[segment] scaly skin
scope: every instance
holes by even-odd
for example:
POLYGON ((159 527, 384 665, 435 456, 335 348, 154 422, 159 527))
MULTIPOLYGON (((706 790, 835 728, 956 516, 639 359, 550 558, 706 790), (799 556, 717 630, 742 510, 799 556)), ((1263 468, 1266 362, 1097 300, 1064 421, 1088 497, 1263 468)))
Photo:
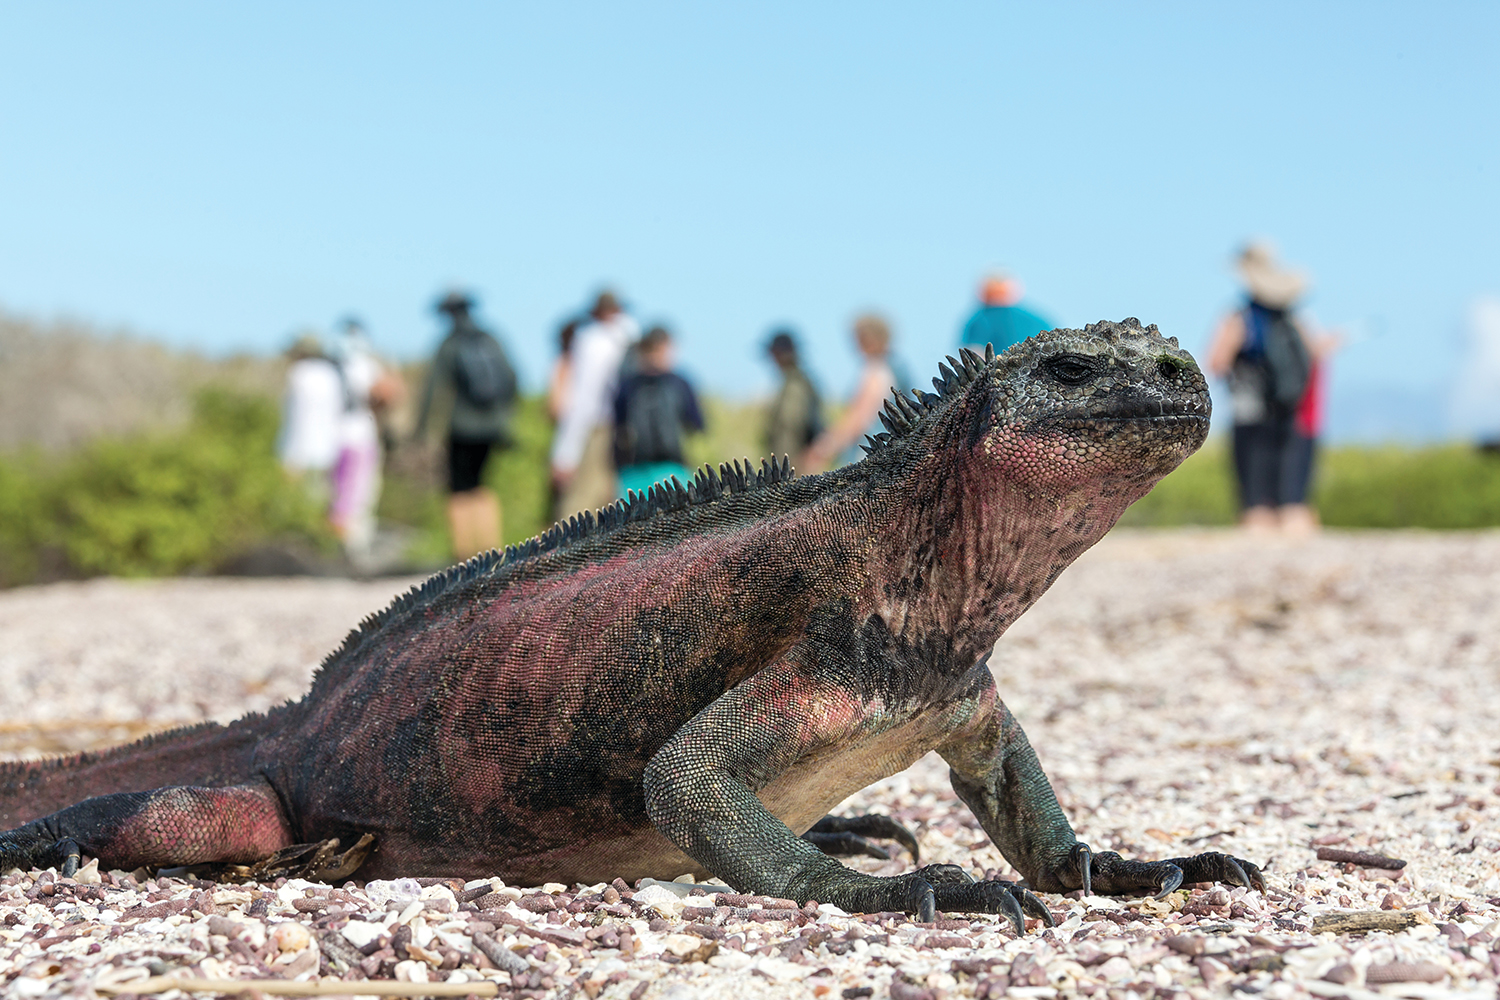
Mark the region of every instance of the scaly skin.
POLYGON ((1134 862, 1078 844, 1021 729, 1000 701, 986 659, 997 638, 1121 513, 1204 441, 1210 415, 1205 381, 1189 354, 1130 320, 1039 335, 997 357, 968 356, 936 381, 939 393, 899 398, 863 462, 822 476, 794 479, 784 465, 724 470, 560 527, 521 548, 478 558, 432 580, 359 628, 325 664, 303 700, 217 731, 188 730, 179 739, 201 743, 202 777, 169 736, 154 741, 154 770, 192 791, 141 795, 128 748, 106 758, 0 770, 6 811, 18 828, 0 836, 0 865, 54 863, 75 848, 113 866, 188 862, 267 855, 294 842, 374 833, 377 844, 360 875, 491 875, 525 883, 714 874, 743 891, 834 903, 850 911, 904 909, 1046 914, 1033 895, 1004 882, 975 883, 955 866, 932 866, 892 879, 855 873, 798 836, 847 795, 936 749, 951 764, 954 789, 1033 890, 1168 891, 1185 879, 1261 884, 1254 865, 1214 853, 1166 862, 1134 862), (64 783, 72 797, 101 796, 56 812, 64 783))

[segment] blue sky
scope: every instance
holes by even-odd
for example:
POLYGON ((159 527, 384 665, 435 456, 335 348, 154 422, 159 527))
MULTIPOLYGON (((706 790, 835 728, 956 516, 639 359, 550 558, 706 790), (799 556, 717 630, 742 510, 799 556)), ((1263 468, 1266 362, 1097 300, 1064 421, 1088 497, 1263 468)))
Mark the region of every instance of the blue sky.
POLYGON ((1439 427, 1441 397, 1460 366, 1463 318, 1477 295, 1500 292, 1500 22, 1497 4, 1033 4, 479 5, 75 3, 0 6, 0 309, 39 319, 66 315, 216 352, 278 349, 295 329, 359 312, 389 353, 415 358, 435 343, 434 295, 455 282, 475 288, 534 386, 546 371, 556 324, 603 282, 619 288, 645 320, 666 320, 681 334, 683 366, 714 391, 749 395, 771 383, 758 347, 774 322, 798 326, 826 390, 843 393, 855 374, 847 323, 859 309, 877 307, 893 318, 907 371, 925 379, 953 343, 980 275, 998 265, 1022 275, 1034 305, 1063 325, 1135 315, 1198 349, 1235 292, 1228 256, 1247 235, 1267 236, 1317 280, 1310 308, 1323 323, 1352 324, 1359 339, 1336 360, 1333 431, 1378 436, 1402 424, 1439 427))

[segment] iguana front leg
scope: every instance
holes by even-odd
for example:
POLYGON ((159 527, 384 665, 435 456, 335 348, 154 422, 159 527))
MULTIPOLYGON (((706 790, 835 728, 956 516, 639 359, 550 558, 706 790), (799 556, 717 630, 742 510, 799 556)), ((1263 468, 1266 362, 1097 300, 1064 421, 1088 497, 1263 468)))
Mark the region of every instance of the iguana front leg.
POLYGON ((854 912, 905 911, 931 921, 937 910, 1002 913, 1022 932, 1023 910, 1051 922, 1051 915, 1036 897, 1007 882, 977 882, 955 865, 932 865, 898 877, 877 877, 849 869, 796 835, 756 794, 775 799, 785 790, 812 800, 841 755, 908 726, 922 746, 871 750, 891 758, 911 759, 937 742, 910 716, 861 699, 849 686, 785 663, 765 669, 721 697, 684 726, 650 759, 643 778, 648 816, 668 839, 735 889, 805 902, 814 899, 854 912))
POLYGON ((1215 852, 1154 862, 1128 860, 1113 852, 1096 852, 1077 840, 1022 728, 995 693, 991 679, 986 710, 939 752, 950 765, 952 786, 1008 861, 1024 876, 1031 888, 1048 893, 1082 889, 1087 893, 1122 895, 1152 893, 1161 897, 1183 883, 1216 881, 1262 889, 1265 885, 1259 868, 1250 862, 1215 852))

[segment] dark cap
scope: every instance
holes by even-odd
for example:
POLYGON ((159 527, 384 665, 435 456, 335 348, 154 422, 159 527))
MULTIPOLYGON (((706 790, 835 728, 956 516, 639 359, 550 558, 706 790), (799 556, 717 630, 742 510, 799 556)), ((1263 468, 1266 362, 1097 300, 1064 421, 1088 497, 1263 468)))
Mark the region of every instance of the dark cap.
POLYGON ((455 289, 448 292, 439 300, 435 307, 437 311, 450 314, 464 313, 470 310, 475 302, 467 292, 455 289))
POLYGON ((667 328, 661 325, 654 325, 641 337, 638 348, 642 351, 651 351, 672 340, 671 334, 667 328))
POLYGON ((794 354, 798 351, 795 339, 790 331, 784 329, 776 331, 767 344, 767 351, 772 354, 794 354))

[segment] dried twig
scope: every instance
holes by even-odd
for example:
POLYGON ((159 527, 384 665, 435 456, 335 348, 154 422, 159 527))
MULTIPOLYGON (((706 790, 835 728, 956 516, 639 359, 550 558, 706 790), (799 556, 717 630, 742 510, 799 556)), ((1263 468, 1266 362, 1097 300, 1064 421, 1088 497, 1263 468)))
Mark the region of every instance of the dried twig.
POLYGON ((452 983, 425 983, 385 980, 329 981, 303 981, 272 979, 215 979, 160 976, 141 980, 94 986, 95 991, 102 994, 155 994, 175 990, 187 992, 206 992, 233 995, 253 991, 269 996, 336 996, 370 995, 396 997, 459 997, 473 995, 480 997, 496 997, 499 991, 497 984, 491 981, 452 983))
POLYGON ((476 947, 498 968, 514 976, 530 971, 530 966, 524 959, 498 942, 488 934, 476 930, 472 932, 472 939, 476 947))

